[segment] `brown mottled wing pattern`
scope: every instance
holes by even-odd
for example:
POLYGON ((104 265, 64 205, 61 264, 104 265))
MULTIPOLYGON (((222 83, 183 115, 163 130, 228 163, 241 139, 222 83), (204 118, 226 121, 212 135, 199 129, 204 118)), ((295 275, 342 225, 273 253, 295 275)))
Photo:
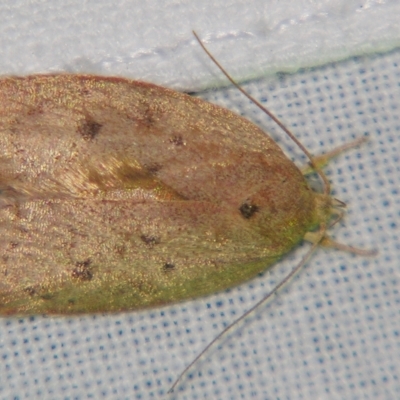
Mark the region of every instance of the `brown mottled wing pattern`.
POLYGON ((289 250, 316 224, 314 193, 307 186, 300 172, 269 137, 254 125, 229 111, 183 94, 149 84, 122 79, 75 75, 50 75, 0 79, 0 227, 1 231, 0 286, 0 314, 67 313, 118 311, 157 305, 214 292, 251 278, 289 250))

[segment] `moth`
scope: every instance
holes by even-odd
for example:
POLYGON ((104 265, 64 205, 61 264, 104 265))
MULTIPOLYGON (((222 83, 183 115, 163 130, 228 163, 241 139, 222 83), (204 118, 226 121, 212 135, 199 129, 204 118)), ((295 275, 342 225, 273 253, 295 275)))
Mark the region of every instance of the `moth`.
POLYGON ((332 244, 323 233, 337 214, 337 202, 330 197, 329 187, 322 194, 312 190, 301 172, 270 137, 254 124, 230 111, 182 93, 151 84, 127 79, 86 75, 60 74, 0 78, 0 211, 1 246, 0 269, 0 315, 69 314, 124 311, 159 306, 220 291, 250 279, 278 260, 304 239, 332 244))

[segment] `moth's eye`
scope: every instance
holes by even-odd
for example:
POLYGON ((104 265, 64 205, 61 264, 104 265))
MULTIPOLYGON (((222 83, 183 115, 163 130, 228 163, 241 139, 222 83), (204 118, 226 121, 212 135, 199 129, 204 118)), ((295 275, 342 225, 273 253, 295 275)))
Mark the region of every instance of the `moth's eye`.
POLYGON ((245 202, 240 206, 239 210, 243 217, 247 219, 251 218, 255 213, 259 211, 259 207, 257 205, 249 203, 250 202, 245 202))

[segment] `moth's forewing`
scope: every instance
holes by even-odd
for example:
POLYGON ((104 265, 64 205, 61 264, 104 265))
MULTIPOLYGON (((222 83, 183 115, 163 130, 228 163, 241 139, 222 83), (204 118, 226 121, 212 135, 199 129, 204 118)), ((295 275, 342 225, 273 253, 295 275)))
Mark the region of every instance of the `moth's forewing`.
POLYGON ((158 305, 215 292, 249 279, 286 253, 318 224, 316 196, 308 187, 301 173, 266 134, 250 122, 229 111, 192 97, 150 84, 122 79, 75 75, 52 75, 0 79, 0 164, 0 200, 1 248, 0 313, 66 313, 118 311, 158 305))

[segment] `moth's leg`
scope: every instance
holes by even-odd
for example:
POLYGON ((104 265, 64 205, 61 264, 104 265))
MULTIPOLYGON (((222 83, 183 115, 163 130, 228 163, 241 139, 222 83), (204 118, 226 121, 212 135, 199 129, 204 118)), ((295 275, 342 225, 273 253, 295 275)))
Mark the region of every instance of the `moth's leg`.
MULTIPOLYGON (((324 154, 317 156, 313 157, 314 163, 321 169, 325 167, 329 162, 333 158, 337 156, 343 152, 353 148, 365 142, 369 139, 365 137, 361 137, 339 147, 338 147, 324 154)), ((308 164, 300 168, 300 169, 304 176, 315 172, 314 168, 308 164)))
POLYGON ((337 242, 332 239, 328 236, 324 235, 321 241, 320 232, 316 231, 317 232, 307 232, 304 237, 304 240, 308 241, 314 244, 318 242, 321 246, 325 247, 334 248, 338 250, 345 251, 355 254, 366 256, 372 256, 377 254, 377 250, 366 250, 353 247, 337 242))

